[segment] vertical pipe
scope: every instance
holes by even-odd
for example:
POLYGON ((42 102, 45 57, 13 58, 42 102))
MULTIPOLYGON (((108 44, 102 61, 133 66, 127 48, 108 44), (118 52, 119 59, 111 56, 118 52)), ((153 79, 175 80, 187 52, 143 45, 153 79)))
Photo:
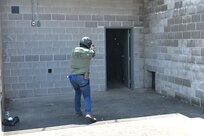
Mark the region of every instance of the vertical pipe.
POLYGON ((37 7, 36 12, 36 17, 37 23, 36 21, 37 25, 36 23, 37 27, 40 27, 41 25, 41 24, 39 20, 39 0, 37 0, 37 5, 36 9, 37 7))
POLYGON ((32 15, 31 26, 35 26, 36 25, 34 13, 34 3, 35 5, 34 0, 31 0, 32 15))

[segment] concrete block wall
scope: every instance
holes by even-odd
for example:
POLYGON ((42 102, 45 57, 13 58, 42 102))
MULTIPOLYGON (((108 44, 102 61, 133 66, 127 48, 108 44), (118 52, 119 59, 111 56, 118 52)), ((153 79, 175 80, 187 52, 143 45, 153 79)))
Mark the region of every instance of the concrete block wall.
POLYGON ((20 97, 27 97, 64 94, 72 89, 70 84, 66 77, 69 70, 69 61, 71 50, 79 44, 79 40, 85 35, 91 37, 96 47, 97 53, 91 64, 91 86, 93 91, 102 91, 106 89, 105 68, 106 70, 105 59, 105 28, 131 28, 143 25, 143 0, 113 0, 115 1, 106 0, 33 0, 33 7, 32 4, 32 0, 0 0, 0 7, 2 14, 3 65, 4 69, 5 92, 7 97, 11 98, 20 97), (36 26, 31 26, 32 17, 35 21, 39 20, 41 24, 40 28, 36 26), (11 6, 15 6, 19 7, 19 14, 11 13, 11 6), (50 69, 53 73, 49 73, 50 69))
POLYGON ((144 51, 144 36, 143 32, 144 30, 143 26, 139 27, 135 27, 133 31, 134 31, 134 35, 133 46, 134 44, 133 50, 134 62, 133 69, 134 69, 132 74, 134 78, 134 87, 135 89, 140 88, 144 88, 144 56, 145 58, 144 51))
POLYGON ((151 84, 151 72, 155 72, 156 76, 156 91, 163 94, 181 99, 185 99, 193 104, 200 105, 204 105, 204 37, 204 1, 200 0, 145 0, 145 20, 144 24, 145 30, 145 58, 145 86, 150 88, 151 84))
MULTIPOLYGON (((4 104, 3 89, 3 84, 2 69, 2 40, 1 25, 1 11, 0 14, 0 57, 1 55, 0 60, 0 122, 2 122, 2 114, 4 110, 4 104)), ((3 136, 2 128, 2 124, 0 124, 0 136, 3 136)))
POLYGON ((3 80, 2 77, 3 79, 2 74, 2 39, 1 26, 1 11, 0 13, 0 57, 1 55, 0 60, 0 94, 2 94, 3 90, 3 80))

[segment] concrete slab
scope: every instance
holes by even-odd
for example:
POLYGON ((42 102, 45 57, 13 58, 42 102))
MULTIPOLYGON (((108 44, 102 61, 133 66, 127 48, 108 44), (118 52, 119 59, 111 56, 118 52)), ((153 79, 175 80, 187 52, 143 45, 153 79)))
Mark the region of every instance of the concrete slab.
MULTIPOLYGON (((77 118, 74 114, 73 94, 74 95, 73 91, 71 91, 65 96, 46 97, 34 98, 16 99, 6 103, 7 110, 10 110, 11 115, 20 117, 20 123, 13 127, 5 127, 6 135, 11 135, 27 133, 33 132, 31 133, 41 132, 47 130, 47 131, 54 132, 49 130, 57 130, 61 131, 60 129, 66 130, 68 129, 70 133, 72 128, 73 132, 77 134, 77 130, 80 128, 93 130, 99 125, 101 126, 98 128, 107 129, 113 127, 115 132, 113 134, 119 133, 124 126, 126 125, 127 127, 133 125, 139 127, 131 127, 130 134, 135 133, 139 135, 142 128, 140 123, 136 119, 143 117, 155 116, 173 114, 186 116, 187 119, 198 118, 196 119, 200 121, 194 121, 193 123, 201 122, 204 117, 204 109, 200 107, 191 106, 190 104, 156 94, 152 91, 136 90, 133 91, 126 88, 118 88, 103 92, 92 92, 93 109, 93 113, 97 118, 99 122, 89 125, 83 117, 77 118), (126 119, 125 123, 120 121, 126 119), (131 124, 133 120, 136 124, 131 124), (113 122, 121 122, 118 124, 113 122), (107 126, 110 122, 111 126, 107 126), (115 127, 116 124, 117 130, 115 127)), ((173 120, 169 119, 160 121, 156 118, 150 123, 147 121, 143 121, 143 127, 147 122, 146 126, 145 131, 151 130, 151 126, 157 131, 156 126, 158 126, 158 129, 166 126, 166 131, 170 127, 177 125, 177 119, 173 120), (160 124, 153 124, 158 122, 160 124)), ((187 129, 187 131, 191 124, 189 121, 183 129, 187 129), (189 126, 187 125, 189 122, 189 126)), ((181 125, 186 124, 181 121, 181 125)), ((96 132, 90 132, 96 134, 98 131, 96 132)), ((144 136, 150 136, 148 135, 141 135, 144 136)), ((100 129, 99 132, 100 135, 100 129)))
POLYGON ((75 136, 105 136, 116 136, 114 135, 121 136, 136 136, 134 135, 141 136, 196 136, 203 136, 203 134, 202 129, 204 125, 204 121, 198 123, 196 122, 192 122, 192 119, 186 117, 180 114, 174 114, 170 115, 162 115, 147 117, 136 118, 126 119, 124 120, 122 119, 117 122, 109 122, 91 125, 83 127, 71 128, 67 128, 43 131, 39 132, 29 133, 19 134, 15 134, 15 136, 47 136, 45 135, 54 136, 70 136, 68 135, 75 136))

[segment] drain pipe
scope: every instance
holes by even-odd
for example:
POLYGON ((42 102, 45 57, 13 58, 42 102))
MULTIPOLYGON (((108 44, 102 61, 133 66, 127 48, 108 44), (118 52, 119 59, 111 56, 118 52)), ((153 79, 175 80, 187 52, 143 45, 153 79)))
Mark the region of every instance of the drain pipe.
POLYGON ((35 0, 31 0, 32 6, 32 17, 31 26, 36 27, 36 26, 39 27, 41 26, 41 24, 39 20, 39 0, 37 0, 37 4, 35 0))
POLYGON ((31 26, 34 26, 32 27, 36 26, 36 23, 34 13, 34 5, 35 7, 34 3, 35 5, 34 0, 31 0, 32 6, 31 4, 32 8, 32 17, 31 26))
POLYGON ((37 15, 36 16, 37 22, 36 26, 37 25, 38 28, 39 26, 40 28, 41 24, 39 20, 39 0, 37 0, 37 9, 36 13, 37 15))

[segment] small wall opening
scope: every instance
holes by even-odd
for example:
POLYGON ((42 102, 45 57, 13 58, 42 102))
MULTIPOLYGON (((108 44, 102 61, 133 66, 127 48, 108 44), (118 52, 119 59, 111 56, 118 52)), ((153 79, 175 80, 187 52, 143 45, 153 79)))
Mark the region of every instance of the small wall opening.
POLYGON ((156 72, 150 71, 146 71, 145 74, 145 87, 153 90, 154 92, 156 89, 156 72))
POLYGON ((155 87, 156 83, 155 78, 155 72, 151 72, 152 76, 152 89, 155 90, 156 88, 155 87))
POLYGON ((48 73, 52 73, 52 69, 48 69, 48 73))

